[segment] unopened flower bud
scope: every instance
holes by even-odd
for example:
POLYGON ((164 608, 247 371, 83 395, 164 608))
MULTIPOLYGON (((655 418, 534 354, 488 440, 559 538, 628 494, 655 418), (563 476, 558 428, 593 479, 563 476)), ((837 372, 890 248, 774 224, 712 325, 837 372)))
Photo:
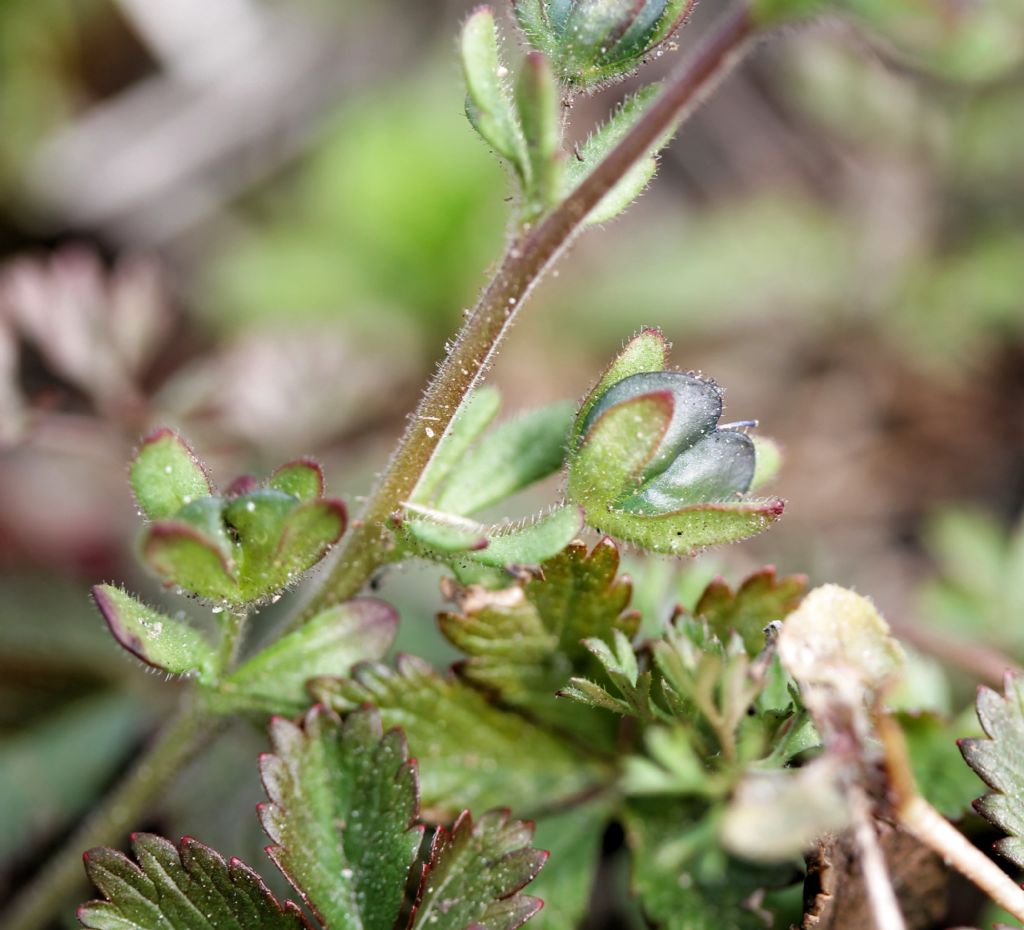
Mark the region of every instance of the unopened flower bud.
POLYGON ((547 55, 564 84, 585 88, 629 74, 651 53, 671 36, 687 17, 694 4, 693 0, 512 0, 516 16, 527 39, 533 47, 547 55))

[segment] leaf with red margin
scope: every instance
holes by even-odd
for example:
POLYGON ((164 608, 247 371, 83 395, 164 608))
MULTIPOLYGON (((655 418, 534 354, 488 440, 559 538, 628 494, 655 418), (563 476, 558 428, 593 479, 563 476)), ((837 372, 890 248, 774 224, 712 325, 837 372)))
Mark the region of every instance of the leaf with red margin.
POLYGON ((798 607, 807 589, 808 579, 803 574, 778 577, 774 566, 767 566, 750 575, 734 591, 719 575, 709 583, 693 611, 694 616, 704 619, 721 641, 726 642, 733 630, 741 636, 748 653, 755 654, 764 646, 764 628, 773 621, 782 619, 798 607))
POLYGON ((409 925, 410 930, 464 930, 468 927, 480 927, 489 930, 516 930, 543 906, 542 900, 517 893, 536 877, 548 857, 548 852, 528 847, 534 831, 531 823, 511 819, 508 810, 495 810, 485 814, 474 824, 468 810, 461 813, 450 831, 440 827, 435 834, 428 863, 424 867, 419 890, 409 925))
POLYGON ((174 674, 198 673, 201 680, 207 679, 212 673, 215 663, 215 651, 200 632, 186 623, 157 612, 120 589, 110 585, 99 585, 92 588, 92 595, 112 634, 119 644, 149 666, 174 674))
POLYGON ((978 689, 977 714, 987 739, 964 739, 958 742, 964 759, 992 791, 974 802, 975 810, 1009 835, 995 843, 995 849, 1019 867, 1024 867, 1024 749, 1024 674, 1006 673, 1003 696, 985 686, 978 689))
POLYGON ((359 709, 342 722, 323 707, 312 708, 300 726, 276 717, 269 728, 274 752, 261 757, 260 770, 270 803, 260 806, 261 823, 274 844, 267 849, 270 855, 320 921, 331 930, 391 930, 398 916, 407 880, 421 843, 423 828, 416 823, 418 809, 416 763, 409 760, 404 736, 396 729, 384 734, 379 713, 371 708, 359 709))
POLYGON ((285 492, 304 502, 321 498, 325 489, 325 481, 322 469, 318 462, 310 458, 303 458, 284 464, 274 471, 268 482, 271 488, 285 492))
MULTIPOLYGON (((587 545, 576 541, 542 564, 540 576, 514 587, 493 593, 477 587, 455 588, 452 597, 460 611, 440 614, 441 633, 470 657, 458 666, 459 673, 474 685, 499 696, 504 703, 524 708, 549 723, 568 726, 576 732, 586 725, 578 705, 555 697, 573 676, 600 677, 601 670, 582 641, 595 636, 611 643, 615 629, 632 639, 639 626, 639 613, 627 610, 632 591, 629 579, 616 577, 619 566, 619 551, 613 540, 603 538, 588 552, 587 545)), ((587 726, 589 738, 605 738, 608 720, 601 714, 599 731, 587 726)))
POLYGON ((150 520, 164 519, 174 516, 181 508, 192 501, 213 494, 213 486, 205 467, 184 439, 169 428, 159 428, 144 438, 129 467, 130 481, 137 503, 150 520))
POLYGON ((217 852, 186 836, 177 847, 161 837, 145 833, 132 835, 132 847, 138 866, 122 853, 106 848, 94 848, 83 855, 87 874, 106 899, 88 902, 79 908, 78 917, 83 926, 95 930, 307 930, 310 926, 294 903, 280 904, 253 870, 235 858, 227 863, 217 852))
POLYGON ((176 585, 209 600, 237 603, 242 601, 236 577, 237 567, 231 557, 207 535, 190 524, 175 520, 155 522, 149 529, 143 541, 142 550, 146 563, 164 582, 165 586, 176 585))

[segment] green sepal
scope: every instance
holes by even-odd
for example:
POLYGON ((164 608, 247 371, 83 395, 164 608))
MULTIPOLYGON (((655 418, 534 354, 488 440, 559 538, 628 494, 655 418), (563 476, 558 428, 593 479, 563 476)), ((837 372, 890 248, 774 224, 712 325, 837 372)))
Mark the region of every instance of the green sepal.
POLYGON ((209 681, 215 671, 215 652, 204 636, 188 624, 157 612, 120 589, 110 585, 97 585, 92 590, 92 595, 112 634, 121 646, 151 667, 176 675, 196 674, 200 681, 209 681))
POLYGON ((560 90, 548 60, 543 54, 532 52, 525 59, 516 90, 516 101, 530 167, 531 186, 525 191, 524 219, 532 220, 559 201, 563 192, 563 177, 566 163, 565 154, 561 146, 561 99, 560 90))
POLYGON ((274 471, 268 482, 270 488, 286 493, 304 502, 317 499, 323 496, 325 489, 325 482, 323 472, 319 464, 311 459, 300 459, 283 465, 274 471))
POLYGON ((130 482, 138 505, 148 519, 157 520, 172 517, 186 504, 213 493, 213 487, 202 463, 181 436, 167 428, 161 428, 148 435, 143 441, 129 466, 130 482))
POLYGON ((513 5, 520 26, 529 44, 550 56, 561 81, 568 86, 588 90, 608 81, 625 77, 635 70, 645 58, 670 37, 685 19, 693 5, 693 0, 514 0, 513 5))
MULTIPOLYGON (((474 390, 460 407, 447 432, 436 450, 410 498, 413 503, 427 505, 433 503, 437 491, 453 472, 458 470, 469 450, 496 416, 501 406, 501 394, 495 387, 485 386, 474 390)), ((454 512, 469 513, 473 510, 461 510, 444 502, 443 492, 437 503, 439 509, 454 512)))
POLYGON ((573 415, 571 402, 556 402, 513 418, 488 431, 450 472, 436 504, 439 510, 460 514, 472 514, 499 502, 534 483, 558 471, 564 463, 567 439, 573 415))
POLYGON ((655 456, 672 421, 674 407, 672 395, 668 390, 646 394, 624 401, 603 412, 594 423, 570 461, 568 488, 568 498, 584 505, 589 524, 600 531, 619 534, 604 523, 604 513, 623 493, 623 489, 637 487, 649 463, 655 456))
POLYGON ((240 666, 209 695, 208 702, 220 712, 246 710, 264 713, 294 715, 307 707, 310 701, 306 686, 308 680, 317 676, 344 675, 358 662, 380 660, 392 645, 398 626, 398 616, 394 608, 382 601, 370 598, 357 598, 321 612, 292 632, 279 639, 240 666))
MULTIPOLYGON (((563 196, 567 196, 578 187, 608 153, 619 143, 641 116, 660 90, 660 84, 648 86, 625 100, 607 121, 590 135, 586 142, 578 148, 576 157, 569 160, 565 171, 563 196)), ((657 172, 657 153, 669 140, 669 134, 665 134, 651 149, 649 153, 635 163, 589 213, 586 219, 588 226, 608 222, 622 213, 639 197, 657 172)))
POLYGON ((645 328, 632 337, 623 347, 616 358, 610 364, 582 403, 574 421, 573 436, 578 437, 591 409, 612 385, 632 375, 648 372, 658 372, 663 370, 667 364, 670 345, 660 330, 655 328, 645 328))
POLYGON ((772 438, 756 435, 751 437, 755 451, 755 468, 749 490, 753 491, 771 482, 777 475, 781 468, 783 457, 781 448, 772 438))
POLYGON ((524 138, 513 99, 505 80, 507 70, 501 61, 497 28, 493 13, 488 7, 479 7, 471 13, 463 25, 460 41, 461 58, 467 87, 466 112, 470 122, 483 139, 508 161, 527 187, 530 183, 531 171, 524 138))

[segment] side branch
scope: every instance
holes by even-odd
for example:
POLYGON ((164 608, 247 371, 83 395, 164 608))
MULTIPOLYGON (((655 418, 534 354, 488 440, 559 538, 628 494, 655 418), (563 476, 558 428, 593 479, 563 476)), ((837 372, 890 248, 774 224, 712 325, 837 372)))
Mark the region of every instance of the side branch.
POLYGON ((329 576, 307 605, 298 621, 306 620, 318 611, 356 595, 383 559, 388 540, 387 522, 410 497, 465 397, 481 378, 519 308, 548 268, 559 258, 581 228, 589 213, 639 159, 645 157, 657 142, 697 108, 746 52, 756 28, 746 4, 729 13, 719 22, 624 137, 569 196, 542 221, 512 241, 495 276, 482 293, 424 395, 388 465, 342 548, 329 576))

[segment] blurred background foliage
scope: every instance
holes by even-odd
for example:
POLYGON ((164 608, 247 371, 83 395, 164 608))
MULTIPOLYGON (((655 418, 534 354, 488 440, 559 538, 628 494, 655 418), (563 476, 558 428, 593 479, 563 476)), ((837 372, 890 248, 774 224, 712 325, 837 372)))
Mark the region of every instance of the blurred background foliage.
MULTIPOLYGON (((325 463, 331 489, 357 506, 437 358, 503 247, 506 188, 499 168, 465 123, 453 35, 469 4, 455 0, 176 0, 0 0, 0 604, 0 896, 16 885, 140 744, 174 695, 109 645, 85 593, 94 581, 125 581, 157 601, 161 592, 132 563, 136 524, 124 467, 137 436, 158 422, 180 427, 220 475, 265 471, 284 458, 313 453, 325 463)), ((623 339, 647 322, 664 327, 680 367, 704 370, 727 387, 730 417, 756 417, 787 451, 779 492, 790 500, 785 521, 765 537, 686 565, 630 559, 646 623, 655 628, 673 598, 692 601, 716 570, 732 578, 766 562, 869 592, 902 632, 942 654, 970 639, 981 676, 995 648, 1024 661, 1024 545, 1019 524, 1024 488, 1024 8, 1018 0, 859 0, 858 19, 825 18, 764 45, 683 131, 662 159, 659 179, 623 220, 585 236, 533 299, 492 373, 511 411, 583 392, 623 339)), ((239 725, 208 767, 191 772, 144 827, 187 833, 256 863, 261 840, 245 810, 260 796, 251 760, 263 743, 258 730, 239 725)), ((436 630, 437 572, 412 569, 384 579, 404 615, 401 648, 444 660, 436 630)), ((571 131, 581 138, 630 85, 575 103, 571 131)), ((685 51, 721 4, 705 2, 677 44, 685 51)), ((646 80, 678 61, 678 51, 651 65, 646 80)))

